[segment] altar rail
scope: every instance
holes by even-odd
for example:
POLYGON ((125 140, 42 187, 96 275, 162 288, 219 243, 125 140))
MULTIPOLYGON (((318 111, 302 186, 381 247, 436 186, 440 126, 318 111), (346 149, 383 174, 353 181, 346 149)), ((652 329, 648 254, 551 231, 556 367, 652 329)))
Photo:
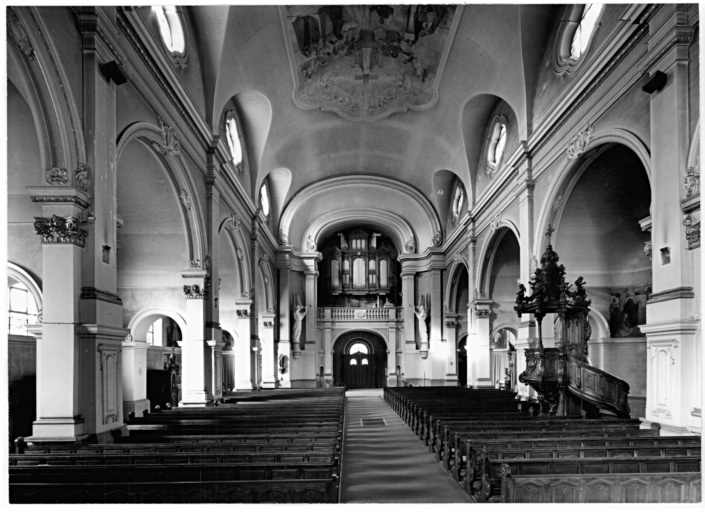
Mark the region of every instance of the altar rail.
POLYGON ((376 321, 380 320, 384 321, 401 319, 401 312, 396 310, 401 308, 359 308, 353 307, 349 308, 345 307, 318 307, 318 320, 324 320, 347 321, 376 321))

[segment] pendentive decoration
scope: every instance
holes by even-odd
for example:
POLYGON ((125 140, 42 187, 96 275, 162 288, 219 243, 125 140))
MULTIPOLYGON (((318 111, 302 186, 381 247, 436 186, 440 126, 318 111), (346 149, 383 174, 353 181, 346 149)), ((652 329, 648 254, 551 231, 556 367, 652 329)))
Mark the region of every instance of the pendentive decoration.
POLYGON ((412 236, 405 244, 405 250, 410 253, 412 253, 416 251, 416 242, 414 237, 412 236))
POLYGON ((88 192, 88 190, 90 183, 88 175, 88 167, 84 164, 79 164, 74 170, 74 178, 76 186, 78 189, 84 192, 88 192))
POLYGON ((586 128, 573 137, 568 144, 567 151, 567 156, 569 160, 577 158, 580 154, 584 153, 589 143, 593 131, 594 125, 590 123, 586 128))
POLYGON ((7 13, 7 33, 25 56, 30 60, 34 59, 34 52, 26 32, 17 15, 12 8, 8 8, 7 13))
POLYGON ((434 235, 432 239, 433 246, 437 247, 441 246, 443 241, 443 237, 441 232, 439 229, 434 235))
POLYGON ((176 130, 165 123, 161 117, 158 117, 163 143, 155 141, 152 142, 152 147, 158 152, 163 155, 180 155, 180 144, 176 136, 176 130))
POLYGON ((83 247, 88 234, 87 221, 81 221, 75 217, 60 217, 54 214, 51 218, 35 217, 34 226, 36 234, 40 235, 42 243, 49 244, 71 244, 83 247))
POLYGON ((65 169, 55 167, 47 170, 45 176, 46 182, 52 185, 67 185, 69 181, 68 171, 65 169))

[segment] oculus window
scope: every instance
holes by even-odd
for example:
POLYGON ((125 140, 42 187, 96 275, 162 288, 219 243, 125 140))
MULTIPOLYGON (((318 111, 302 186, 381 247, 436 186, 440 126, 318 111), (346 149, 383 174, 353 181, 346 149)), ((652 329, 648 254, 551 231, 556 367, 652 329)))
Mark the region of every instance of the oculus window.
POLYGON ((171 58, 172 62, 181 68, 185 67, 188 61, 188 57, 186 39, 186 33, 184 27, 183 15, 181 11, 182 7, 172 6, 155 6, 151 8, 155 16, 163 44, 171 58))
POLYGON ((263 183, 260 189, 260 204, 265 217, 269 217, 270 209, 270 200, 268 190, 266 183, 263 183))
POLYGON ((225 124, 226 138, 236 173, 241 174, 244 169, 242 143, 238 122, 234 111, 230 110, 226 113, 225 124))
POLYGON ((554 54, 554 70, 561 75, 574 72, 584 60, 584 56, 588 51, 598 28, 604 5, 600 4, 584 4, 580 5, 572 5, 567 7, 558 32, 554 54))
POLYGON ((507 127, 508 123, 506 117, 502 115, 494 116, 492 123, 491 123, 485 151, 486 157, 486 172, 489 176, 493 176, 500 167, 506 146, 508 131, 507 127))

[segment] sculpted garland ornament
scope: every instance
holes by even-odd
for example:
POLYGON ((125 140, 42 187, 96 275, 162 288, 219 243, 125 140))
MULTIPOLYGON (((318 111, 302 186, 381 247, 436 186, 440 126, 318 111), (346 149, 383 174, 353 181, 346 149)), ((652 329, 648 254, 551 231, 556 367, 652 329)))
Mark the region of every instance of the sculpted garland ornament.
POLYGON ((34 52, 26 32, 17 15, 12 9, 7 9, 7 33, 25 56, 30 60, 34 59, 34 52))
POLYGON ((584 130, 575 135, 568 144, 567 151, 567 156, 569 160, 574 159, 584 152, 590 140, 593 131, 594 125, 589 124, 584 130))
POLYGON ((153 148, 162 155, 180 155, 180 144, 176 136, 176 133, 174 129, 165 123, 161 117, 158 118, 160 124, 163 143, 164 144, 154 141, 152 143, 153 148))
POLYGON ((34 226, 36 234, 40 235, 42 243, 53 244, 72 244, 80 247, 84 246, 85 240, 88 235, 87 222, 81 221, 74 217, 61 217, 54 215, 50 218, 35 217, 34 226))

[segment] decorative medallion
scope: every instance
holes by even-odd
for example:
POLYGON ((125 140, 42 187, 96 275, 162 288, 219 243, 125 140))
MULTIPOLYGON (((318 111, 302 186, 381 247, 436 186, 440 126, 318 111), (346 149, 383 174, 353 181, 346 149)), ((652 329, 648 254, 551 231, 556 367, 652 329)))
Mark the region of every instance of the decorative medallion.
POLYGON ((72 244, 83 248, 85 240, 88 235, 87 222, 81 221, 74 217, 61 217, 54 215, 50 218, 35 217, 34 226, 36 234, 40 235, 42 243, 53 244, 72 244))
POLYGON ((190 211, 192 207, 191 201, 188 192, 184 189, 182 189, 180 194, 180 198, 185 208, 190 211))
POLYGON ((307 251, 311 251, 311 252, 316 250, 316 245, 311 235, 308 235, 308 236, 305 243, 305 247, 307 251))
POLYGON ((69 180, 68 173, 66 169, 55 167, 47 170, 45 176, 46 182, 52 185, 67 185, 69 180))
POLYGON ((175 130, 164 122, 162 118, 158 116, 163 142, 163 144, 155 141, 152 142, 153 148, 162 155, 180 155, 180 144, 176 136, 175 130))
POLYGON ((492 219, 490 223, 490 227, 491 231, 496 231, 499 227, 501 223, 502 219, 501 218, 501 213, 497 213, 492 219))
POLYGON ((288 245, 289 242, 288 237, 284 231, 280 229, 279 234, 279 243, 282 245, 288 245))
POLYGON ((645 241, 644 252, 647 256, 648 256, 651 261, 652 257, 652 241, 647 241, 646 243, 645 241))
POLYGON ((408 252, 412 253, 416 251, 416 242, 413 236, 405 243, 405 250, 408 252))
POLYGON ((34 52, 26 32, 14 10, 7 8, 7 33, 25 56, 30 60, 34 58, 34 52))
POLYGON ((684 180, 684 185, 686 194, 686 198, 690 198, 694 196, 699 195, 699 169, 695 168, 690 168, 687 170, 687 174, 684 180))
POLYGON ((435 247, 441 246, 443 241, 443 237, 441 232, 439 229, 434 235, 432 239, 432 242, 435 247))
POLYGON ((588 145, 595 125, 589 124, 585 129, 574 136, 568 144, 567 151, 567 156, 569 160, 577 158, 580 154, 584 153, 587 146, 588 145))
POLYGON ((280 8, 280 15, 287 44, 287 51, 294 80, 294 103, 301 108, 333 111, 345 119, 356 121, 375 121, 400 111, 429 109, 438 101, 439 86, 448 55, 463 11, 463 6, 443 5, 337 5, 311 6, 297 5, 280 8))
POLYGON ((83 192, 87 192, 89 187, 90 182, 88 175, 88 167, 84 164, 79 164, 74 170, 74 178, 76 187, 83 192))

